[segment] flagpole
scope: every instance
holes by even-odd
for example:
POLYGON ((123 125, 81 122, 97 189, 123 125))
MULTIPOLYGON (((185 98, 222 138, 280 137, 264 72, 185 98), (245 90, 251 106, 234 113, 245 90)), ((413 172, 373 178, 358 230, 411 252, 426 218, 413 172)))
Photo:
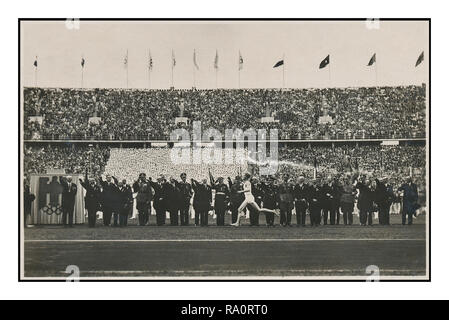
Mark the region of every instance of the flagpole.
POLYGON ((376 54, 375 69, 375 82, 377 88, 378 85, 378 72, 377 67, 378 61, 377 56, 376 54))
POLYGON ((173 71, 174 67, 174 57, 173 48, 172 50, 172 54, 171 69, 171 88, 174 88, 174 69, 173 71))
POLYGON ((148 66, 148 88, 151 89, 151 73, 152 63, 151 52, 149 49, 149 54, 148 61, 149 65, 148 66))
POLYGON ((328 71, 329 77, 329 87, 333 86, 332 85, 331 78, 331 68, 330 57, 330 53, 329 55, 329 64, 328 62, 329 68, 329 73, 328 71))
MULTIPOLYGON (((82 63, 81 68, 82 68, 81 73, 81 88, 83 88, 83 73, 84 67, 82 63)), ((84 58, 82 54, 82 56, 82 62, 85 60, 83 60, 84 58)))
POLYGON ((193 55, 193 62, 192 66, 193 80, 193 84, 192 88, 195 88, 195 50, 194 48, 193 55))
POLYGON ((129 61, 128 50, 127 48, 126 57, 127 61, 126 68, 126 84, 128 90, 129 87, 129 71, 128 73, 129 67, 129 61))
POLYGON ((238 63, 238 86, 239 90, 241 88, 240 75, 241 70, 240 61, 240 52, 239 50, 238 63))
POLYGON ((282 84, 282 88, 285 88, 285 65, 286 63, 285 58, 285 54, 283 54, 283 66, 282 64, 283 70, 283 77, 282 84))

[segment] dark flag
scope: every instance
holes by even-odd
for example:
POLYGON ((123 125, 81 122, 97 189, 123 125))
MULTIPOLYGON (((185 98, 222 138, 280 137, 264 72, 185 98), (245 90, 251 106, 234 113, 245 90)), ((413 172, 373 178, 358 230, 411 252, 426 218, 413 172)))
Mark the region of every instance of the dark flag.
POLYGON ((276 68, 283 65, 284 64, 284 60, 281 60, 277 62, 273 67, 274 68, 276 68))
POLYGON ((210 167, 209 169, 209 176, 211 184, 212 185, 216 184, 215 183, 215 181, 212 174, 210 170, 210 167))
POLYGON ((81 60, 81 67, 83 68, 85 63, 85 59, 83 57, 81 60))
POLYGON ((424 58, 424 52, 422 52, 419 56, 416 62, 415 67, 416 67, 423 62, 424 58))
POLYGON ((36 68, 38 65, 37 59, 36 59, 33 64, 36 68))
POLYGON ((369 61, 368 65, 366 66, 372 66, 375 62, 376 64, 376 54, 375 52, 369 61))
POLYGON ((239 50, 239 70, 242 70, 243 68, 243 59, 241 54, 239 50))
POLYGON ((319 66, 319 69, 325 68, 330 62, 330 55, 326 55, 328 56, 323 60, 321 62, 319 66))

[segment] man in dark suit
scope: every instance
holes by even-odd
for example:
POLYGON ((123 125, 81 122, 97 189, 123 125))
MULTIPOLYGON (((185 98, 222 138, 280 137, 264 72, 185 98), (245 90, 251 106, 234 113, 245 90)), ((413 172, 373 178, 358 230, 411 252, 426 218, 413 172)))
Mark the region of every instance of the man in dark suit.
POLYGON ((378 209, 379 225, 389 225, 389 212, 391 204, 391 199, 388 191, 386 186, 383 181, 385 179, 375 179, 374 200, 377 205, 378 209))
POLYGON ((170 215, 170 225, 173 226, 178 226, 179 222, 178 215, 180 207, 181 201, 181 193, 179 189, 177 187, 176 181, 175 179, 171 177, 167 186, 166 204, 170 215))
POLYGON ((146 178, 146 173, 140 173, 138 180, 134 182, 133 187, 134 192, 137 192, 136 201, 136 208, 138 212, 138 220, 140 226, 145 226, 149 221, 149 216, 151 212, 151 201, 153 197, 153 191, 151 186, 149 182, 146 178))
POLYGON ((27 220, 28 218, 31 214, 31 207, 32 203, 35 199, 35 195, 31 193, 29 184, 27 180, 25 178, 24 183, 24 199, 23 197, 24 205, 24 226, 27 227, 27 220))
POLYGON ((166 180, 164 175, 160 175, 156 182, 152 182, 151 176, 149 180, 150 184, 155 192, 153 205, 156 211, 156 222, 159 227, 165 224, 167 207, 166 203, 166 199, 168 192, 168 188, 166 180))
POLYGON ((360 219, 360 223, 362 226, 372 225, 373 200, 373 189, 371 188, 371 184, 369 180, 367 180, 365 176, 363 176, 357 180, 356 188, 359 190, 359 194, 357 204, 359 211, 360 219))
POLYGON ((201 183, 196 181, 192 179, 192 186, 195 193, 194 198, 193 204, 195 212, 195 223, 196 225, 200 224, 202 226, 208 226, 208 212, 210 208, 212 199, 212 195, 211 188, 207 184, 207 180, 205 179, 202 180, 201 183))
MULTIPOLYGON (((251 190, 255 200, 259 207, 262 207, 262 195, 263 197, 262 191, 261 184, 258 178, 254 177, 251 182, 251 190)), ((249 211, 250 225, 253 226, 259 226, 259 212, 253 208, 249 206, 249 211)))
MULTIPOLYGON (((274 178, 269 176, 265 183, 262 183, 262 191, 263 197, 262 199, 264 208, 271 209, 273 210, 277 208, 277 201, 278 197, 277 186, 275 186, 273 182, 274 178)), ((265 213, 267 227, 274 227, 274 214, 272 213, 265 213)))
POLYGON ((320 183, 318 179, 313 179, 309 191, 309 202, 311 226, 319 226, 321 222, 322 197, 322 193, 320 183))
POLYGON ((177 186, 179 190, 181 195, 180 204, 180 220, 181 226, 188 226, 189 224, 189 211, 191 198, 193 194, 193 190, 192 189, 191 184, 188 183, 186 179, 186 173, 183 173, 180 175, 181 181, 177 183, 177 186))
POLYGON ((62 197, 62 208, 63 212, 62 217, 64 227, 67 227, 67 217, 68 219, 68 226, 73 227, 73 215, 76 195, 77 191, 77 186, 72 181, 72 176, 68 176, 65 178, 60 176, 60 182, 63 188, 62 197))
MULTIPOLYGON (((323 185, 321 189, 322 197, 323 220, 323 225, 327 225, 328 220, 328 216, 329 216, 332 210, 333 198, 332 181, 331 177, 328 177, 326 181, 323 185)), ((330 220, 331 224, 332 224, 332 219, 330 220)))
POLYGON ((117 192, 118 192, 119 203, 117 208, 119 215, 119 227, 123 227, 127 226, 128 216, 130 214, 132 214, 133 200, 132 190, 130 186, 126 183, 126 179, 122 181, 118 182, 117 186, 118 188, 117 192))
POLYGON ((332 190, 332 201, 330 215, 330 224, 332 225, 336 224, 339 225, 340 219, 340 211, 342 191, 342 187, 337 177, 334 177, 331 188, 332 190))
POLYGON ((240 176, 236 176, 234 181, 233 183, 230 177, 228 177, 228 181, 230 190, 230 204, 232 215, 232 223, 236 223, 238 216, 238 209, 243 202, 245 198, 243 192, 239 192, 243 190, 243 186, 242 181, 240 176))
POLYGON ((104 226, 110 226, 111 222, 112 214, 117 212, 117 207, 116 205, 117 201, 116 199, 117 195, 117 187, 113 181, 111 175, 107 174, 105 182, 100 176, 99 180, 102 187, 102 202, 103 218, 103 222, 104 226))
POLYGON ((305 180, 303 176, 299 176, 297 183, 294 187, 293 193, 294 193, 297 227, 301 226, 305 226, 306 220, 306 211, 308 207, 309 187, 305 184, 305 180))
POLYGON ((418 202, 418 192, 416 184, 413 181, 412 177, 408 177, 407 182, 397 189, 403 192, 403 201, 402 220, 402 224, 405 225, 408 216, 408 225, 413 225, 413 217, 416 213, 416 211, 419 207, 418 202))
POLYGON ((88 224, 89 228, 95 227, 96 221, 96 214, 100 207, 100 203, 101 191, 99 186, 97 185, 95 180, 88 180, 88 172, 86 168, 85 178, 84 181, 81 179, 79 179, 82 186, 86 191, 85 200, 85 207, 87 211, 88 215, 88 224))

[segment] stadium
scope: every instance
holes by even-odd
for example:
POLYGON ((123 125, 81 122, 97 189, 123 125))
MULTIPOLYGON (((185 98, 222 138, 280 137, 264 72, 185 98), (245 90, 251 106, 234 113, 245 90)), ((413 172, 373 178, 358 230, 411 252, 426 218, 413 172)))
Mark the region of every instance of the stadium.
MULTIPOLYGON (((82 280, 173 280, 196 279, 203 280, 340 279, 363 280, 379 271, 382 280, 414 279, 425 280, 429 277, 427 240, 429 223, 428 200, 428 84, 404 85, 304 88, 237 88, 193 89, 80 88, 24 86, 22 93, 22 149, 23 204, 21 215, 23 230, 21 280, 66 280, 71 266, 76 266, 82 280), (92 227, 86 185, 94 181, 100 195, 112 184, 121 190, 127 187, 132 195, 126 207, 126 222, 105 217, 105 208, 110 205, 106 197, 99 196, 92 227), (352 187, 350 219, 340 203, 341 193, 319 195, 331 199, 332 208, 326 209, 324 197, 318 212, 312 210, 313 195, 307 195, 307 208, 300 214, 301 200, 293 190, 303 182, 310 188, 352 187), (195 186, 186 208, 187 222, 182 220, 182 209, 175 204, 177 195, 165 194, 162 210, 157 199, 160 185, 171 184, 179 194, 182 173, 188 177, 185 183, 195 186), (251 175, 252 194, 260 209, 244 208, 242 212, 233 202, 232 188, 246 175, 251 175), (77 189, 72 206, 74 228, 68 228, 64 220, 64 179, 77 189), (181 164, 173 162, 173 150, 187 150, 191 160, 196 149, 202 154, 219 155, 219 161, 193 161, 181 164), (151 200, 145 210, 149 217, 141 221, 142 208, 139 204, 139 183, 149 185, 151 200), (404 213, 407 208, 404 189, 409 183, 417 187, 414 215, 404 213), (278 191, 273 205, 274 217, 262 213, 268 202, 265 189, 268 184, 278 191), (377 197, 379 185, 388 190, 387 220, 377 197), (195 202, 203 185, 211 193, 207 210, 195 202), (203 129, 214 128, 215 136, 195 135, 195 124, 200 122, 203 129), (222 190, 216 187, 218 177, 224 180, 226 200, 220 203, 222 190), (369 208, 361 206, 363 192, 370 193, 369 208), (265 135, 253 137, 244 135, 253 129, 265 135), (269 174, 263 174, 268 165, 275 165, 275 170, 269 174), (226 136, 226 130, 245 134, 226 136), (189 133, 187 140, 180 135, 189 133), (140 181, 142 172, 147 177, 140 181)), ((83 56, 81 66, 84 70, 86 61, 83 56)), ((239 64, 244 62, 239 52, 239 64)), ((33 65, 37 71, 37 56, 33 65)))

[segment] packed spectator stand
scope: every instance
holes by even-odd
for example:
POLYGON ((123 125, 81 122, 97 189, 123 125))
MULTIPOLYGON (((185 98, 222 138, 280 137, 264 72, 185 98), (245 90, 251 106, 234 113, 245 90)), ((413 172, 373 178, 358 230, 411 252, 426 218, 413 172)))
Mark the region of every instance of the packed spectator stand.
POLYGON ((406 138, 425 137, 426 129, 426 112, 425 95, 426 87, 418 86, 306 89, 289 89, 283 90, 265 89, 168 90, 108 89, 24 88, 24 136, 26 140, 38 139, 47 140, 168 140, 172 130, 182 125, 175 125, 174 117, 182 115, 189 118, 190 122, 185 129, 189 129, 193 121, 201 121, 203 128, 214 128, 222 132, 226 129, 271 128, 279 128, 279 139, 307 140, 314 139, 335 139, 406 138), (259 123, 262 116, 270 116, 279 121, 272 123, 259 123), (30 116, 42 116, 42 123, 28 123, 30 116), (328 115, 333 121, 323 123, 318 120, 322 115, 328 115), (88 123, 91 117, 102 118, 98 123, 88 123))

